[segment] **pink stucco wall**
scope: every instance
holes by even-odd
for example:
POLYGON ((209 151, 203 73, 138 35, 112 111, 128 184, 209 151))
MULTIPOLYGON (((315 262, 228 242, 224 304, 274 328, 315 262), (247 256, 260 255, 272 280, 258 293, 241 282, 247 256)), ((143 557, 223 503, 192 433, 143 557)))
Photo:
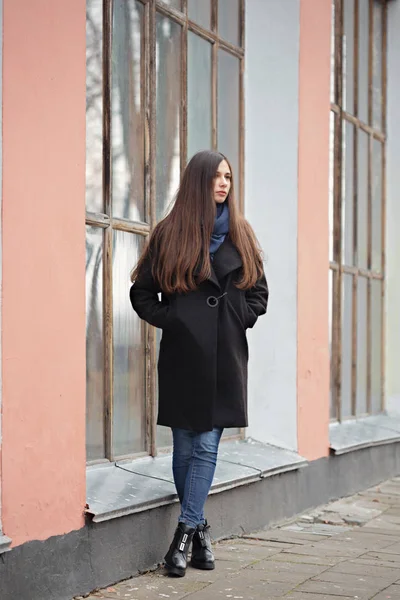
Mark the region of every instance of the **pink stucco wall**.
POLYGON ((328 233, 329 137, 330 85, 331 0, 301 0, 300 11, 299 122, 298 240, 298 446, 300 454, 311 460, 328 454, 329 392, 328 272, 329 266, 328 233))
POLYGON ((4 533, 11 537, 14 545, 67 532, 82 527, 85 501, 85 156, 85 0, 4 0, 3 131, 3 377, 2 517, 4 533))

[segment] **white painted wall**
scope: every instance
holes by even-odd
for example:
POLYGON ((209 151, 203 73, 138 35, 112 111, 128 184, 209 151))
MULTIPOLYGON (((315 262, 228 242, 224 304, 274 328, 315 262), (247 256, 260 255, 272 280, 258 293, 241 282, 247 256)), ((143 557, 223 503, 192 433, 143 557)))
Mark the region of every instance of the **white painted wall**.
POLYGON ((386 345, 385 353, 386 367, 386 387, 385 392, 387 409, 400 412, 400 290, 400 187, 400 101, 400 1, 396 0, 388 3, 388 68, 387 141, 387 207, 386 240, 386 345))
POLYGON ((249 372, 249 426, 246 434, 254 439, 297 450, 297 209, 298 187, 298 83, 299 57, 299 27, 300 11, 299 0, 246 0, 246 15, 245 129, 246 133, 245 158, 245 213, 254 228, 265 253, 265 266, 270 289, 270 302, 267 316, 260 319, 253 331, 249 332, 250 359, 249 372))

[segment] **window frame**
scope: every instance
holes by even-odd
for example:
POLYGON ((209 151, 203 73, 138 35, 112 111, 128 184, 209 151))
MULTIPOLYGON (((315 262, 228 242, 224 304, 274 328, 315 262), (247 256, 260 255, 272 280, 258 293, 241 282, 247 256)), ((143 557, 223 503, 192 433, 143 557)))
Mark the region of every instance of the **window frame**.
POLYGON ((377 0, 368 0, 368 122, 363 121, 358 117, 359 67, 359 0, 354 0, 354 37, 353 74, 354 114, 344 109, 344 82, 343 47, 344 25, 344 0, 332 0, 334 20, 333 75, 333 86, 330 113, 334 120, 333 135, 333 222, 331 226, 333 230, 333 256, 330 256, 329 273, 332 277, 331 304, 332 308, 331 341, 331 421, 343 421, 342 408, 342 377, 343 289, 344 273, 352 276, 351 360, 351 416, 343 418, 350 419, 366 415, 357 414, 357 330, 358 324, 357 313, 358 281, 361 276, 367 280, 367 302, 366 315, 367 329, 366 414, 372 414, 371 380, 372 326, 371 300, 372 296, 371 282, 377 280, 381 282, 380 344, 381 368, 380 411, 384 409, 385 363, 384 349, 385 345, 384 309, 385 293, 385 242, 386 196, 385 176, 386 168, 387 33, 387 0, 378 0, 382 5, 381 85, 382 92, 381 111, 381 129, 373 125, 373 65, 374 5, 377 0), (357 257, 358 243, 358 140, 360 130, 368 135, 367 210, 367 268, 346 264, 343 255, 343 175, 345 168, 343 157, 343 136, 345 122, 351 124, 353 132, 353 166, 352 249, 353 257, 357 257), (381 268, 377 270, 372 267, 372 187, 373 143, 376 139, 381 145, 381 268))
MULTIPOLYGON (((180 173, 185 169, 187 157, 187 111, 188 79, 187 75, 188 35, 189 30, 212 44, 211 77, 212 103, 212 148, 217 149, 218 125, 217 121, 218 101, 218 53, 221 48, 239 60, 239 187, 237 191, 239 206, 243 211, 244 199, 244 64, 245 0, 239 0, 239 47, 221 38, 218 33, 218 0, 211 0, 211 18, 210 29, 204 28, 188 18, 188 0, 181 0, 181 11, 161 0, 135 0, 142 4, 144 9, 144 24, 141 53, 141 79, 144 84, 142 111, 145 125, 144 170, 144 192, 145 222, 112 217, 112 114, 111 106, 112 84, 112 64, 113 0, 103 0, 102 61, 103 144, 102 175, 103 212, 96 213, 86 211, 85 225, 104 229, 103 254, 103 283, 104 419, 105 458, 89 460, 88 464, 149 455, 154 457, 171 449, 157 447, 157 404, 156 399, 157 381, 156 330, 146 323, 144 327, 146 380, 144 392, 145 396, 146 428, 145 451, 124 456, 114 456, 113 451, 113 378, 114 374, 113 351, 113 317, 112 272, 113 231, 118 230, 141 236, 147 239, 156 222, 156 27, 156 14, 163 15, 181 26, 180 136, 180 173)), ((244 429, 239 435, 227 436, 226 440, 244 436, 244 429)))

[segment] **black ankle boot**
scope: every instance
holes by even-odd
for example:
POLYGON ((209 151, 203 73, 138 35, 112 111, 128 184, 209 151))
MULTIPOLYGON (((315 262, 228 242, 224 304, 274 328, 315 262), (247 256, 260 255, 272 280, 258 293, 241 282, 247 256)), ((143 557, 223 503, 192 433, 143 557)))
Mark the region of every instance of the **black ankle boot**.
POLYGON ((191 562, 192 566, 199 569, 210 570, 215 568, 214 556, 212 550, 210 532, 210 528, 206 521, 205 525, 201 524, 197 526, 195 533, 193 537, 193 542, 191 562))
POLYGON ((169 575, 174 575, 182 578, 185 574, 187 565, 187 556, 190 544, 196 529, 189 527, 185 524, 180 522, 175 532, 173 541, 165 557, 165 566, 169 575))

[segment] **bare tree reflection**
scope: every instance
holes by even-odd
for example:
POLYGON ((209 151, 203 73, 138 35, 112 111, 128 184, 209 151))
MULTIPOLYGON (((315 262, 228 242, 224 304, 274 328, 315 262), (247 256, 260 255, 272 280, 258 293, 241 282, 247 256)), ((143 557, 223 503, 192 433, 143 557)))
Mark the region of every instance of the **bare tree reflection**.
POLYGON ((157 75, 156 108, 157 112, 156 125, 156 182, 157 196, 156 200, 157 218, 161 217, 172 200, 179 185, 180 169, 180 151, 179 132, 180 128, 181 78, 181 26, 157 14, 156 27, 156 61, 157 75))
MULTIPOLYGON (((104 421, 103 360, 104 352, 103 347, 102 250, 103 230, 90 227, 87 229, 86 244, 86 406, 87 459, 104 458, 104 421)), ((103 212, 102 170, 103 166, 103 141, 102 130, 103 108, 102 100, 103 92, 102 61, 102 0, 87 0, 86 27, 87 48, 86 53, 86 207, 89 212, 103 212)))
POLYGON ((104 399, 103 374, 104 353, 103 348, 103 310, 102 287, 102 271, 103 263, 102 259, 103 233, 102 229, 91 227, 87 229, 86 244, 86 420, 87 454, 88 459, 100 458, 104 456, 104 414, 103 403, 104 399))
MULTIPOLYGON (((144 52, 144 6, 136 0, 113 0, 113 35, 111 80, 112 180, 112 215, 134 221, 145 221, 145 109, 144 52)), ((129 272, 138 257, 142 239, 132 233, 113 232, 113 289, 114 379, 114 449, 117 454, 131 453, 144 448, 146 415, 144 407, 145 389, 145 362, 143 329, 128 300, 129 272)), ((172 199, 179 184, 180 166, 181 54, 181 26, 157 14, 156 44, 157 48, 157 85, 156 96, 157 114, 156 155, 157 217, 159 218, 172 199)), ((87 454, 89 459, 104 457, 104 400, 103 281, 103 232, 101 228, 89 227, 87 233, 86 287, 87 291, 86 309, 87 393, 87 454)), ((89 212, 103 213, 103 46, 102 0, 87 0, 86 173, 86 207, 89 212)))
POLYGON ((103 168, 103 134, 102 130, 103 112, 102 38, 102 0, 87 0, 86 25, 86 38, 87 42, 86 55, 86 207, 89 212, 103 212, 102 172, 103 168))
POLYGON ((113 27, 112 70, 112 113, 113 215, 136 221, 144 221, 144 105, 144 82, 142 76, 141 62, 145 59, 142 55, 143 5, 135 0, 114 0, 113 27))

